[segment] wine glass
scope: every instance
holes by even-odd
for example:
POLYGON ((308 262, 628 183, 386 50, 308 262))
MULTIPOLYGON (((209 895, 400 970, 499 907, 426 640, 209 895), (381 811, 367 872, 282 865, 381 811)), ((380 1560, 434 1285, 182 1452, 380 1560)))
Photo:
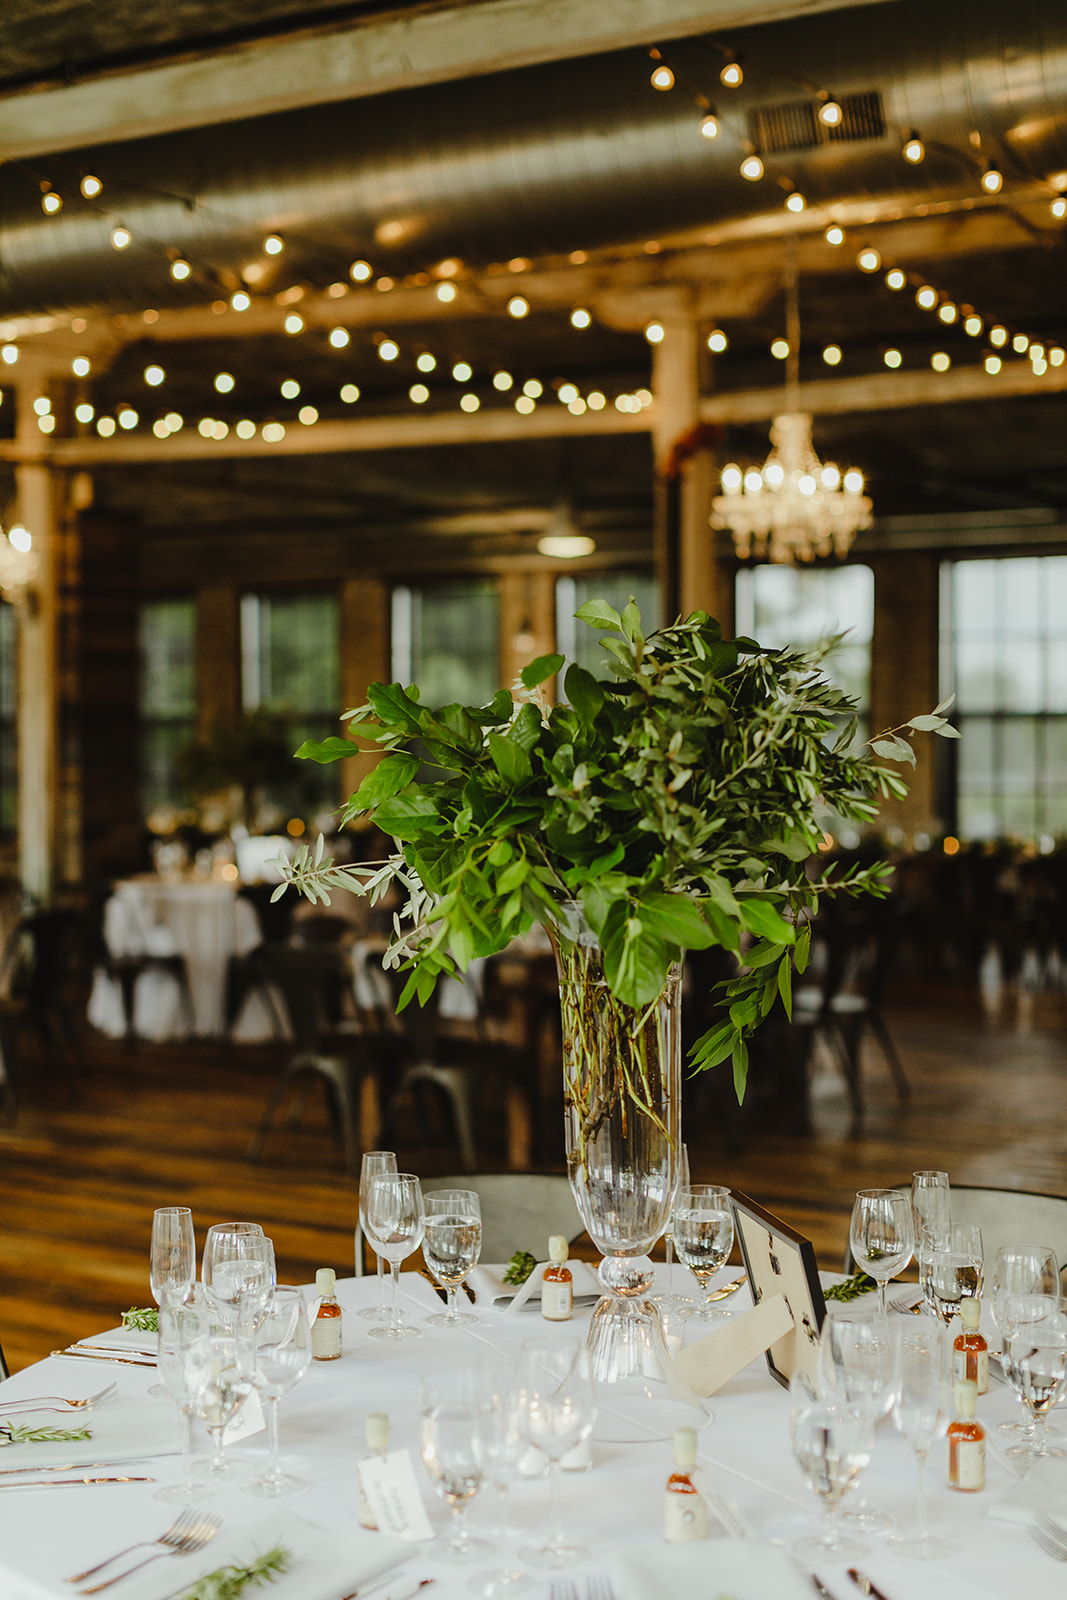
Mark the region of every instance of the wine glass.
POLYGON ((850 1241, 853 1258, 878 1284, 881 1313, 886 1314, 886 1284, 906 1267, 914 1251, 914 1228, 910 1198, 904 1191, 893 1189, 868 1189, 857 1192, 850 1223, 850 1241))
POLYGON ((209 1302, 223 1320, 246 1335, 265 1306, 273 1287, 275 1270, 273 1246, 258 1224, 242 1223, 214 1224, 208 1231, 201 1268, 201 1280, 209 1302))
MULTIPOLYGON (((818 1370, 820 1396, 835 1403, 843 1403, 859 1410, 869 1417, 873 1428, 891 1409, 893 1398, 893 1356, 888 1322, 881 1314, 868 1310, 857 1310, 826 1317, 821 1333, 818 1370)), ((844 1520, 863 1532, 881 1532, 893 1525, 893 1518, 886 1513, 871 1509, 858 1492, 852 1504, 843 1513, 844 1520)))
MULTIPOLYGON (((507 1545, 513 1538, 508 1512, 510 1485, 517 1475, 519 1463, 528 1448, 521 1426, 523 1398, 512 1367, 501 1367, 488 1376, 489 1413, 486 1435, 486 1455, 490 1479, 497 1491, 500 1510, 500 1524, 495 1533, 507 1545)), ((468 1585, 474 1592, 488 1598, 526 1593, 535 1586, 534 1581, 519 1568, 508 1566, 474 1574, 468 1585)))
POLYGON ((981 1229, 973 1225, 950 1227, 944 1234, 927 1242, 923 1271, 925 1280, 929 1286, 929 1301, 936 1315, 947 1325, 958 1314, 961 1300, 965 1298, 980 1298, 983 1284, 984 1262, 981 1229))
POLYGON ((918 1263, 924 1310, 936 1315, 926 1269, 929 1249, 934 1242, 945 1235, 951 1225, 951 1195, 948 1173, 938 1170, 928 1169, 914 1172, 911 1187, 912 1208, 916 1243, 916 1259, 918 1263))
POLYGON ((1062 1400, 1067 1392, 1067 1325, 1057 1313, 1051 1312, 1046 1317, 1034 1321, 1005 1336, 1002 1349, 1003 1370, 1014 1392, 1026 1406, 1032 1419, 1032 1426, 1020 1442, 1008 1448, 1007 1455, 1029 1467, 1042 1458, 1067 1456, 1067 1448, 1050 1442, 1046 1419, 1049 1411, 1062 1400))
MULTIPOLYGON (((664 1234, 666 1270, 666 1292, 651 1297, 665 1316, 683 1316, 693 1311, 693 1301, 688 1295, 673 1293, 674 1246, 672 1217, 664 1234)), ((687 1147, 683 1142, 678 1148, 678 1177, 675 1196, 689 1187, 691 1181, 687 1147)))
POLYGON ((484 1483, 490 1408, 484 1373, 478 1368, 460 1368, 424 1377, 421 1388, 421 1458, 437 1494, 447 1502, 453 1518, 450 1537, 439 1547, 440 1553, 458 1561, 468 1561, 492 1550, 491 1544, 471 1536, 465 1524, 466 1508, 484 1483))
POLYGON ((371 1327, 369 1337, 395 1340, 422 1337, 421 1329, 400 1322, 398 1310, 398 1284, 400 1264, 422 1244, 425 1226, 424 1202, 418 1178, 411 1174, 379 1174, 369 1180, 365 1218, 366 1233, 372 1245, 390 1264, 392 1283, 392 1304, 389 1324, 371 1327))
POLYGON ((278 1404, 280 1397, 296 1384, 306 1371, 311 1358, 309 1326, 303 1294, 297 1287, 276 1286, 253 1335, 252 1383, 263 1399, 268 1432, 269 1460, 266 1472, 245 1485, 246 1492, 256 1496, 274 1498, 303 1492, 311 1486, 307 1480, 281 1471, 278 1459, 278 1404))
POLYGON ((165 1502, 193 1505, 203 1493, 204 1483, 193 1471, 191 1422, 197 1412, 197 1395, 190 1386, 185 1354, 192 1343, 210 1333, 211 1313, 198 1286, 188 1301, 166 1301, 159 1307, 158 1368, 163 1384, 163 1392, 171 1396, 179 1411, 182 1451, 182 1477, 179 1482, 156 1491, 154 1498, 165 1502))
POLYGON ((480 1319, 468 1313, 459 1313, 456 1308, 457 1292, 480 1257, 482 1231, 479 1195, 473 1190, 445 1189, 424 1196, 425 1212, 424 1260, 435 1280, 446 1288, 448 1297, 446 1311, 426 1317, 427 1324, 452 1328, 477 1323, 480 1319))
POLYGON ((253 1354, 249 1339, 239 1334, 218 1331, 217 1324, 213 1322, 210 1330, 191 1341, 182 1351, 185 1379, 197 1414, 204 1421, 213 1443, 214 1453, 201 1487, 222 1486, 247 1476, 247 1465, 227 1461, 224 1456, 224 1432, 251 1391, 251 1373, 253 1369, 253 1354))
MULTIPOLYGON (((992 1304, 993 1319, 1005 1340, 1036 1322, 1044 1321, 1057 1314, 1060 1304, 1060 1279, 1055 1252, 1045 1244, 1023 1244, 1002 1247, 998 1252, 994 1268, 992 1304)), ((1005 1422, 998 1424, 998 1431, 1020 1435, 1024 1441, 1034 1436, 1035 1423, 1031 1415, 1022 1422, 1005 1422)), ((1045 1423, 1049 1432, 1059 1432, 1045 1423)))
POLYGON ((532 1564, 564 1569, 588 1557, 585 1547, 568 1543, 563 1539, 560 1488, 562 1458, 591 1433, 597 1415, 589 1348, 584 1342, 569 1338, 551 1341, 535 1339, 524 1342, 520 1351, 517 1379, 522 1398, 520 1427, 527 1442, 541 1450, 550 1461, 552 1505, 550 1536, 543 1546, 522 1548, 519 1556, 532 1564))
MULTIPOLYGON (((155 1209, 153 1216, 150 1256, 150 1284, 153 1297, 158 1307, 181 1303, 187 1298, 196 1278, 195 1241, 190 1207, 177 1206, 155 1209)), ((153 1383, 146 1392, 151 1396, 166 1396, 169 1392, 164 1383, 153 1383)))
MULTIPOLYGON (((363 1235, 367 1235, 366 1220, 366 1201, 371 1177, 397 1173, 397 1161, 395 1153, 384 1151, 363 1152, 361 1167, 359 1197, 359 1230, 363 1235)), ((389 1321, 389 1310, 384 1284, 384 1257, 376 1252, 378 1284, 378 1304, 362 1308, 355 1315, 362 1320, 381 1322, 389 1321)), ((362 1241, 357 1233, 356 1250, 362 1250, 362 1241)))
POLYGON ((945 1434, 951 1417, 951 1345, 944 1329, 928 1319, 910 1319, 893 1329, 894 1361, 893 1417, 898 1429, 909 1441, 918 1458, 918 1509, 917 1532, 912 1536, 892 1535, 889 1540, 911 1558, 924 1560, 945 1558, 958 1554, 958 1546, 928 1532, 925 1477, 926 1459, 935 1442, 945 1434))
POLYGON ((811 1489, 822 1499, 824 1507, 824 1527, 821 1535, 802 1538, 792 1546, 795 1554, 804 1561, 855 1562, 868 1553, 864 1543, 844 1537, 837 1514, 844 1495, 858 1480, 869 1461, 873 1448, 873 1423, 869 1414, 844 1402, 816 1399, 800 1375, 795 1376, 790 1385, 791 1406, 790 1415, 793 1454, 811 1489))
POLYGON ((692 1184, 678 1191, 672 1218, 672 1231, 679 1260, 687 1266, 699 1283, 703 1298, 691 1315, 694 1320, 707 1321, 731 1316, 730 1310, 713 1306, 708 1296, 710 1281, 728 1260, 734 1241, 734 1222, 729 1190, 723 1186, 692 1184))

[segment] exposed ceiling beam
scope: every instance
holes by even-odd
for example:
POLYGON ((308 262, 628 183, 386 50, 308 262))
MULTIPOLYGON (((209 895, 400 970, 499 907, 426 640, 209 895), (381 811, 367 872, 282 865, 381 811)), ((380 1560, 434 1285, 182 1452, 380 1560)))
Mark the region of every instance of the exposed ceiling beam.
POLYGON ((140 138, 191 127, 212 125, 304 106, 351 99, 531 65, 859 5, 880 4, 884 0, 580 0, 486 0, 480 3, 381 18, 341 29, 310 32, 214 52, 198 58, 0 98, 0 157, 9 161, 98 144, 140 138))

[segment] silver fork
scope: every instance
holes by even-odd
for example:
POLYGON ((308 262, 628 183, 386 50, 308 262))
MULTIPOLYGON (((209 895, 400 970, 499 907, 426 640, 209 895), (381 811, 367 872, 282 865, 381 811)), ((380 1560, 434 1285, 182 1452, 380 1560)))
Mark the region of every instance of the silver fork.
POLYGON ((589 1578, 587 1585, 587 1600, 614 1600, 614 1591, 610 1579, 605 1576, 596 1575, 589 1578))
POLYGON ((553 1578, 550 1582, 550 1600, 578 1600, 577 1587, 573 1580, 565 1578, 553 1578))
POLYGON ((112 1383, 94 1395, 81 1399, 67 1399, 63 1397, 30 1397, 22 1402, 15 1400, 0 1400, 0 1409, 22 1412, 73 1410, 90 1410, 107 1403, 117 1394, 117 1383, 112 1383))
MULTIPOLYGON (((184 1542, 204 1526, 210 1529, 202 1543, 207 1542, 216 1532, 221 1520, 211 1514, 199 1512, 192 1508, 185 1508, 168 1529, 155 1540, 140 1541, 93 1566, 64 1580, 68 1583, 77 1584, 101 1571, 106 1567, 137 1549, 159 1545, 164 1547, 158 1554, 178 1553, 177 1547, 185 1554, 184 1542)), ((155 1560, 155 1555, 146 1560, 155 1560)), ((115 1582, 117 1578, 107 1581, 115 1582)), ((199 1543, 194 1549, 200 1548, 199 1543)))
POLYGON ((1067 1562, 1067 1531, 1044 1512, 1039 1511, 1036 1523, 1031 1525, 1030 1532, 1036 1543, 1048 1554, 1058 1561, 1067 1562))

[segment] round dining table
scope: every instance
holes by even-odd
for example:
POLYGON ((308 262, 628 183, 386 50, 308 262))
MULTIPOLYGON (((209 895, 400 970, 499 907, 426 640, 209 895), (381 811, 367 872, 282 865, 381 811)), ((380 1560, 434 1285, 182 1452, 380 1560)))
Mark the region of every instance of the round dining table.
MULTIPOLYGON (((246 1590, 250 1600, 364 1600, 405 1600, 423 1578, 426 1600, 470 1600, 469 1577, 481 1568, 524 1566, 535 1582, 529 1600, 799 1600, 800 1596, 853 1600, 861 1593, 843 1566, 820 1565, 816 1576, 787 1552, 795 1540, 818 1529, 821 1508, 794 1461, 790 1447, 789 1396, 758 1358, 711 1398, 697 1441, 705 1481, 740 1513, 748 1537, 721 1535, 700 1543, 667 1545, 663 1539, 663 1493, 672 1465, 671 1444, 652 1428, 646 1442, 603 1443, 593 1434, 591 1469, 563 1474, 564 1532, 588 1547, 588 1558, 559 1575, 523 1563, 516 1552, 548 1532, 549 1486, 543 1478, 515 1481, 508 1494, 508 1515, 515 1534, 507 1545, 493 1530, 501 1515, 495 1490, 485 1485, 469 1510, 471 1531, 496 1543, 496 1554, 474 1565, 455 1564, 426 1542, 401 1545, 357 1527, 357 1473, 370 1412, 390 1415, 392 1448, 409 1450, 425 1509, 438 1533, 448 1517, 419 1462, 419 1388, 422 1375, 462 1365, 513 1360, 525 1339, 585 1337, 589 1310, 564 1323, 546 1323, 535 1308, 509 1312, 479 1302, 477 1323, 454 1331, 425 1325, 426 1314, 440 1309, 432 1289, 418 1275, 403 1274, 400 1299, 406 1318, 422 1327, 423 1337, 394 1343, 369 1338, 370 1324, 355 1315, 379 1293, 375 1278, 340 1280, 344 1352, 339 1360, 315 1363, 280 1404, 282 1465, 311 1481, 308 1493, 278 1501, 256 1500, 235 1487, 205 1492, 203 1507, 223 1519, 215 1549, 262 1540, 267 1529, 310 1550, 318 1540, 352 1552, 352 1570, 297 1565, 275 1585, 246 1590), (376 1548, 386 1570, 380 1588, 367 1575, 376 1548)), ((0 1600, 39 1600, 78 1592, 66 1579, 138 1540, 158 1539, 180 1509, 156 1502, 155 1489, 179 1477, 180 1456, 155 1453, 102 1467, 98 1473, 151 1477, 155 1482, 15 1488, 0 1449, 0 1600)), ((943 1440, 927 1463, 931 1530, 958 1542, 958 1555, 923 1563, 896 1552, 883 1536, 865 1536, 869 1551, 857 1565, 886 1600, 1064 1600, 1067 1568, 1040 1550, 1013 1508, 1021 1483, 994 1441, 984 1493, 962 1494, 946 1488, 943 1440)), ((41 1395, 83 1396, 114 1380, 120 1395, 109 1405, 112 1429, 153 1405, 165 1420, 169 1399, 144 1400, 154 1370, 119 1362, 54 1355, 0 1383, 0 1402, 41 1395)), ((893 1515, 898 1533, 910 1531, 916 1515, 917 1459, 890 1421, 882 1421, 862 1487, 867 1503, 893 1515)), ((167 1557, 107 1590, 114 1600, 167 1600, 214 1566, 211 1545, 197 1556, 167 1557)), ((980 1401, 979 1415, 990 1431, 1020 1411, 1009 1391, 997 1382, 980 1401)), ((253 1467, 266 1459, 261 1431, 229 1447, 253 1467)), ((92 1445, 72 1446, 71 1463, 93 1462, 92 1445)), ((686 1340, 702 1336, 702 1326, 688 1321, 686 1340)), ((744 1288, 729 1302, 740 1311, 744 1288)))

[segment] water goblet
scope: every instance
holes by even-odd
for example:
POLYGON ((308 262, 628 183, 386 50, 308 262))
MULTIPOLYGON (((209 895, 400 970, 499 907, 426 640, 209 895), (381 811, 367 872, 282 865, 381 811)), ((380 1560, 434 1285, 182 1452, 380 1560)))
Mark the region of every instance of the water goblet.
POLYGON ((273 1246, 258 1224, 242 1223, 214 1224, 208 1231, 201 1268, 201 1280, 209 1303, 227 1324, 246 1338, 265 1305, 273 1288, 275 1269, 273 1246))
POLYGON ((192 1340, 182 1353, 186 1382, 197 1413, 205 1423, 214 1447, 213 1457, 205 1472, 202 1487, 223 1486, 247 1477, 247 1465, 225 1460, 224 1452, 224 1433, 251 1391, 252 1351, 248 1339, 242 1335, 217 1331, 217 1323, 213 1323, 211 1330, 192 1340))
MULTIPOLYGON (((651 1297, 664 1316, 683 1316, 693 1311, 694 1304, 690 1296, 673 1293, 674 1250, 673 1216, 664 1235, 666 1270, 666 1283, 665 1292, 651 1297)), ((678 1176, 675 1195, 689 1187, 691 1181, 687 1147, 683 1142, 678 1149, 678 1176)))
MULTIPOLYGON (((150 1286, 156 1305, 162 1309, 164 1305, 179 1304, 187 1298, 196 1280, 195 1243, 191 1211, 189 1207, 176 1206, 156 1209, 153 1216, 150 1256, 150 1286)), ((166 1396, 169 1392, 164 1383, 153 1383, 146 1392, 151 1396, 166 1396)))
MULTIPOLYGON (((826 1317, 821 1333, 818 1370, 820 1397, 851 1406, 868 1416, 873 1428, 891 1409, 893 1397, 893 1354, 888 1321, 875 1311, 855 1310, 826 1317)), ((862 1532, 882 1532, 893 1525, 893 1518, 887 1513, 870 1509, 859 1490, 842 1514, 845 1521, 862 1532)))
POLYGON ((421 1459, 436 1492, 447 1502, 453 1518, 450 1536, 439 1547, 441 1553, 456 1561, 469 1561, 491 1551, 493 1546, 470 1535, 465 1522, 467 1507, 484 1483, 490 1408, 484 1373, 478 1368, 457 1368, 422 1379, 420 1413, 421 1459))
MULTIPOLYGON (((357 1251, 363 1249, 360 1234, 366 1237, 366 1203, 370 1180, 377 1175, 394 1175, 398 1172, 396 1153, 384 1151, 363 1152, 361 1163, 359 1198, 359 1231, 356 1242, 357 1251)), ((389 1320, 389 1309, 384 1282, 385 1258, 376 1252, 378 1287, 378 1304, 362 1308, 354 1314, 362 1320, 384 1322, 389 1320)))
POLYGON ((281 1397, 303 1377, 311 1358, 309 1326, 303 1294, 297 1287, 276 1286, 253 1335, 252 1383, 263 1400, 268 1432, 269 1459, 266 1472, 245 1485, 245 1492, 260 1497, 274 1498, 303 1492, 311 1486, 307 1480, 281 1471, 278 1458, 278 1404, 281 1397))
POLYGON ((878 1284, 880 1311, 886 1313, 886 1284, 906 1267, 914 1251, 914 1226, 909 1194, 897 1189, 868 1189, 857 1192, 850 1223, 850 1241, 853 1258, 878 1284))
POLYGON ((961 1299, 981 1297, 984 1269, 981 1229, 972 1225, 950 1227, 945 1233, 927 1242, 923 1259, 924 1295, 936 1315, 947 1325, 958 1315, 961 1299), (928 1296, 925 1286, 928 1282, 928 1296))
POLYGON ((816 1399, 799 1375, 790 1383, 792 1452, 811 1489, 823 1500, 825 1525, 820 1535, 803 1537, 794 1544, 793 1551, 801 1560, 813 1562, 829 1561, 847 1563, 862 1559, 868 1547, 843 1535, 837 1515, 844 1495, 858 1480, 869 1461, 873 1446, 873 1424, 869 1414, 842 1401, 829 1401, 816 1399))
POLYGON ((392 1282, 392 1304, 389 1324, 371 1327, 369 1337, 396 1340, 422 1337, 422 1330, 400 1321, 398 1310, 398 1284, 400 1264, 422 1244, 425 1226, 424 1202, 418 1178, 411 1174, 380 1174, 370 1179, 366 1205, 366 1231, 373 1247, 389 1262, 392 1282))
MULTIPOLYGON (((1056 1315, 1060 1306, 1060 1280, 1056 1256, 1051 1248, 1042 1244, 1021 1243, 1003 1247, 998 1251, 993 1274, 992 1316, 1005 1341, 1037 1322, 1045 1321, 1056 1315)), ((997 1431, 1019 1436, 1023 1442, 1033 1438, 1036 1424, 1031 1414, 1021 1422, 1001 1422, 997 1431)), ((1046 1422, 1046 1430, 1052 1434, 1060 1431, 1046 1422)))
POLYGON ((927 1270, 929 1248, 949 1231, 951 1224, 951 1194, 948 1174, 944 1171, 929 1169, 914 1172, 911 1187, 912 1210, 916 1243, 915 1251, 919 1272, 924 1312, 936 1314, 929 1286, 929 1276, 927 1270))
POLYGON ((561 1459, 591 1433, 596 1417, 596 1403, 589 1349, 585 1343, 574 1339, 544 1341, 535 1339, 524 1342, 520 1352, 517 1380, 522 1397, 521 1429, 526 1441, 540 1449, 550 1461, 552 1506, 550 1534, 545 1544, 520 1550, 522 1560, 555 1569, 566 1568, 588 1557, 586 1548, 568 1542, 563 1538, 560 1493, 561 1459))
POLYGON ((1033 1423, 1020 1442, 1009 1447, 1006 1454, 1024 1465, 1026 1470, 1041 1458, 1067 1456, 1067 1450, 1061 1444, 1050 1442, 1046 1414, 1067 1395, 1067 1323, 1054 1311, 1044 1318, 1034 1321, 1005 1336, 1002 1351, 1003 1370, 1013 1391, 1026 1406, 1033 1423))
POLYGON ((456 1308, 457 1291, 478 1261, 480 1255, 482 1231, 479 1195, 473 1190, 447 1189, 434 1192, 424 1197, 425 1213, 424 1260, 435 1280, 447 1290, 447 1310, 427 1316, 427 1324, 452 1328, 479 1322, 478 1318, 468 1313, 459 1313, 456 1308))
POLYGON ((721 1186, 700 1184, 690 1185, 678 1191, 672 1218, 672 1231, 679 1260, 687 1266, 700 1285, 703 1299, 691 1314, 692 1320, 709 1321, 731 1316, 731 1310, 713 1305, 709 1297, 709 1282, 727 1262, 734 1243, 734 1222, 729 1190, 721 1186))
POLYGON ((211 1328, 211 1314, 198 1286, 188 1301, 165 1301, 159 1308, 158 1369, 163 1382, 163 1392, 170 1395, 178 1408, 182 1451, 182 1476, 179 1482, 157 1490, 153 1498, 169 1503, 194 1505, 203 1492, 203 1481, 193 1470, 191 1418, 197 1414, 197 1394, 190 1386, 186 1357, 187 1348, 198 1339, 207 1336, 211 1328))
POLYGON ((915 1535, 892 1535, 889 1540, 910 1558, 924 1560, 948 1558, 958 1553, 958 1545, 928 1533, 925 1473, 927 1457, 935 1442, 946 1433, 952 1413, 951 1400, 952 1347, 944 1329, 930 1320, 909 1319, 892 1330, 894 1350, 893 1416, 897 1427, 911 1445, 918 1459, 918 1515, 915 1535))

